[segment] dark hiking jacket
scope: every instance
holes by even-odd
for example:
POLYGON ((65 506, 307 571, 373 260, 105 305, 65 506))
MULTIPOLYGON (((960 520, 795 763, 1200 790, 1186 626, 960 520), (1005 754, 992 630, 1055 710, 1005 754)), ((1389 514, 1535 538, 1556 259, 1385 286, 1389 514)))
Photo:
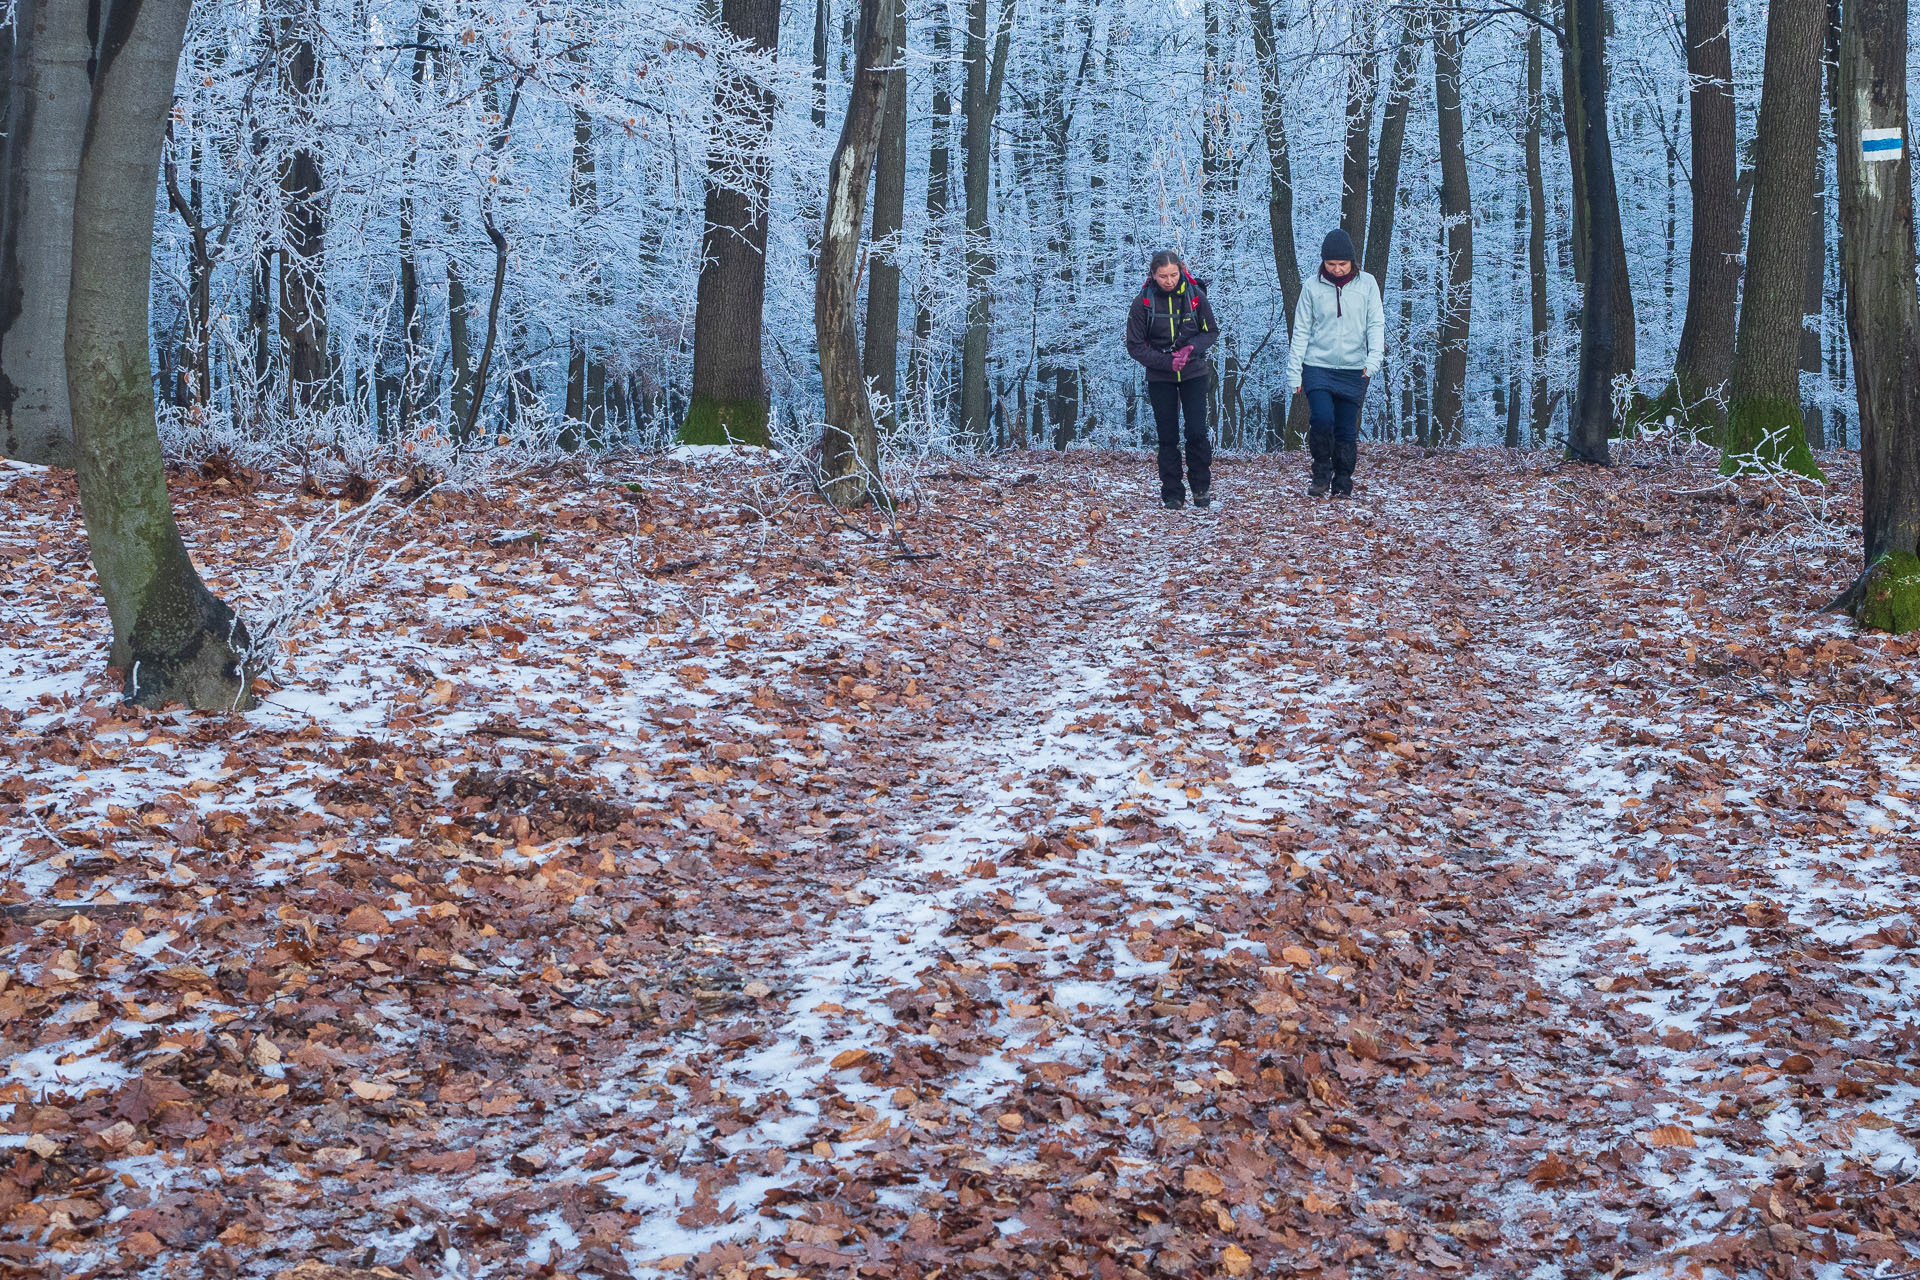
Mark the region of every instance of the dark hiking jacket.
POLYGON ((1207 377, 1211 370, 1205 354, 1218 338, 1218 327, 1205 294, 1203 282, 1185 274, 1175 290, 1167 293, 1149 278, 1130 306, 1125 339, 1129 354, 1145 368, 1149 382, 1179 383, 1207 377), (1172 362, 1173 353, 1186 345, 1194 349, 1184 369, 1176 374, 1172 362))

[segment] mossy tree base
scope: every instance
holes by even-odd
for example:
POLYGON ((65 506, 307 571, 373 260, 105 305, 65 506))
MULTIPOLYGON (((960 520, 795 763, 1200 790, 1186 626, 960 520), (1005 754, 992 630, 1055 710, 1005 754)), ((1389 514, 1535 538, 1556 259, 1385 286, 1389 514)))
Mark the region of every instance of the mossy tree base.
POLYGON ((154 586, 143 603, 123 664, 126 671, 124 697, 138 705, 157 709, 176 702, 198 710, 234 711, 250 709, 258 703, 252 692, 255 659, 248 630, 230 607, 209 592, 196 577, 154 586))
POLYGON ((676 437, 682 445, 747 445, 765 448, 770 446, 768 405, 765 401, 745 400, 722 400, 702 396, 694 399, 676 437))
POLYGON ((1890 552, 1880 558, 1866 573, 1851 593, 1855 599, 1853 614, 1861 628, 1901 634, 1920 629, 1920 556, 1907 552, 1890 552))
POLYGON ((1675 430, 1691 439, 1710 444, 1718 444, 1721 425, 1718 403, 1715 399, 1699 392, 1691 392, 1677 380, 1669 382, 1656 398, 1636 392, 1633 396, 1627 414, 1625 427, 1628 435, 1641 436, 1675 430))
POLYGON ((1750 399, 1731 405, 1721 442, 1721 475, 1753 474, 1785 470, 1822 482, 1826 479, 1807 445, 1801 406, 1796 402, 1771 399, 1750 399))

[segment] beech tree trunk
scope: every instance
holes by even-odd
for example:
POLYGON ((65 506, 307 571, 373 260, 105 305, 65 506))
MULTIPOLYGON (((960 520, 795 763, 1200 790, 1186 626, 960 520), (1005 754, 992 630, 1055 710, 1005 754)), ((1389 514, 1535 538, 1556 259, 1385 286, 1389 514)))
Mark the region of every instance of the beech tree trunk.
POLYGON ((1344 137, 1341 223, 1354 242, 1357 261, 1363 261, 1368 224, 1368 183, 1372 122, 1376 96, 1377 55, 1373 39, 1372 13, 1363 9, 1355 13, 1356 37, 1364 46, 1349 66, 1344 137))
MULTIPOLYGON (((1603 50, 1604 16, 1601 0, 1569 0, 1566 12, 1568 66, 1566 112, 1570 158, 1577 176, 1576 219, 1588 231, 1612 227, 1618 236, 1619 214, 1607 114, 1607 75, 1603 50)), ((1600 245, 1591 245, 1583 306, 1579 371, 1568 436, 1568 456, 1575 461, 1607 466, 1613 423, 1611 392, 1618 353, 1619 328, 1614 312, 1620 296, 1615 283, 1615 272, 1624 272, 1624 261, 1600 245)), ((1576 232, 1576 247, 1583 242, 1583 234, 1576 232)))
POLYGON ((1013 0, 1004 0, 997 37, 990 58, 987 32, 988 0, 969 0, 965 55, 967 72, 963 108, 964 125, 967 310, 962 352, 961 403, 962 432, 968 439, 982 444, 992 438, 987 371, 990 338, 992 258, 989 251, 988 207, 991 191, 992 129, 1010 43, 1013 0))
POLYGON ((1907 0, 1846 0, 1839 62, 1838 179, 1842 269, 1860 427, 1864 506, 1862 578, 1838 603, 1853 610, 1862 624, 1900 632, 1920 626, 1920 483, 1920 298, 1916 291, 1915 235, 1907 83, 1909 13, 1907 0), (1898 159, 1869 159, 1862 151, 1863 134, 1892 129, 1901 144, 1898 159))
POLYGON ((1603 204, 1599 194, 1588 190, 1592 169, 1586 162, 1584 148, 1588 132, 1581 116, 1583 96, 1576 88, 1580 58, 1589 52, 1597 60, 1600 82, 1604 91, 1608 81, 1605 42, 1607 19, 1605 0, 1590 7, 1576 0, 1568 0, 1564 14, 1566 42, 1563 48, 1563 95, 1574 192, 1574 250, 1576 279, 1582 286, 1591 286, 1597 252, 1606 252, 1610 296, 1607 309, 1614 327, 1611 342, 1613 373, 1631 375, 1635 368, 1636 328, 1630 275, 1627 268, 1616 186, 1612 179, 1611 148, 1607 165, 1609 194, 1603 201, 1612 212, 1590 221, 1603 204))
MULTIPOLYGON (((740 135, 748 151, 749 192, 738 190, 710 173, 706 183, 702 266, 697 287, 691 401, 678 435, 683 443, 768 445, 769 392, 762 364, 770 171, 767 147, 774 119, 775 99, 771 87, 752 80, 739 67, 730 67, 716 94, 722 104, 748 104, 750 114, 740 135)), ((732 35, 769 54, 778 48, 780 0, 723 0, 720 21, 732 35)))
MULTIPOLYGON (((1810 225, 1805 274, 1803 280, 1803 322, 1800 340, 1800 370, 1803 375, 1819 376, 1823 370, 1822 334, 1825 302, 1827 189, 1826 159, 1830 142, 1822 125, 1815 157, 1807 215, 1810 225)), ((1833 119, 1837 119, 1837 75, 1828 68, 1837 66, 1842 18, 1839 0, 1827 0, 1823 28, 1822 72, 1825 98, 1833 119)), ((1807 441, 1812 451, 1827 448, 1824 408, 1820 402, 1804 398, 1808 378, 1803 376, 1803 418, 1807 441)))
POLYGON ((914 342, 909 359, 908 389, 920 411, 931 414, 933 385, 937 363, 931 345, 935 321, 932 305, 935 292, 933 281, 950 195, 952 97, 949 86, 950 25, 936 17, 933 32, 935 79, 929 135, 929 155, 926 206, 927 224, 923 242, 923 264, 914 329, 914 342))
MULTIPOLYGON (((424 328, 422 316, 419 268, 415 239, 416 208, 411 180, 399 208, 400 261, 399 268, 402 314, 403 369, 397 405, 398 431, 404 434, 412 429, 426 385, 424 328)), ((429 17, 434 10, 424 5, 417 29, 410 77, 416 102, 423 102, 430 55, 429 17)), ((405 164, 411 179, 417 168, 417 152, 410 148, 405 164)))
POLYGON ((1371 209, 1363 252, 1363 268, 1383 289, 1391 252, 1406 125, 1424 46, 1416 15, 1410 14, 1403 24, 1394 61, 1382 122, 1371 194, 1371 209))
POLYGON ((879 473, 878 426, 866 391, 856 319, 860 238, 867 188, 879 147, 889 80, 888 53, 898 0, 861 0, 856 64, 842 131, 830 166, 816 290, 815 319, 827 423, 822 440, 823 494, 840 508, 885 498, 879 473))
MULTIPOLYGON (((1554 403, 1548 391, 1545 369, 1550 322, 1546 257, 1547 214, 1541 134, 1544 115, 1542 34, 1538 25, 1533 25, 1528 37, 1526 120, 1524 148, 1528 190, 1528 261, 1531 333, 1530 396, 1531 440, 1536 447, 1545 443, 1550 431, 1554 403)), ((1529 0, 1529 12, 1539 14, 1539 0, 1529 0)))
POLYGON ((249 633, 230 608, 206 590, 188 554, 171 510, 155 419, 149 344, 149 297, 156 183, 190 0, 98 0, 100 13, 89 109, 76 185, 72 273, 65 342, 81 504, 91 553, 113 628, 111 663, 125 672, 124 696, 146 707, 182 702, 194 708, 230 710, 249 705, 253 672, 249 633))
MULTIPOLYGON (((311 147, 298 146, 282 160, 278 178, 285 205, 285 237, 280 258, 280 337, 287 360, 289 402, 295 407, 325 409, 333 402, 332 372, 329 360, 325 282, 325 226, 319 156, 311 147)), ((314 105, 321 88, 320 63, 315 43, 318 15, 312 0, 286 0, 279 20, 281 89, 293 103, 296 118, 309 133, 314 126, 314 105)))
POLYGON ((1446 265, 1439 315, 1433 407, 1438 442, 1455 447, 1464 439, 1466 378, 1473 289, 1473 236, 1471 195, 1466 157, 1461 92, 1461 35, 1453 17, 1442 12, 1434 36, 1435 94, 1441 181, 1440 197, 1446 265))
POLYGON ((1799 352, 1803 310, 1804 274, 1811 228, 1806 202, 1817 161, 1825 6, 1810 0, 1773 4, 1769 11, 1745 282, 1737 331, 1728 417, 1722 445, 1721 471, 1727 474, 1778 466, 1816 478, 1821 474, 1806 444, 1799 384, 1799 352))
POLYGON ((1674 407, 1683 420, 1718 428, 1721 415, 1718 404, 1708 399, 1723 393, 1732 369, 1736 309, 1741 273, 1742 199, 1738 181, 1728 0, 1685 0, 1685 40, 1688 71, 1692 81, 1689 97, 1692 216, 1686 312, 1675 362, 1674 407))
POLYGON ((43 465, 73 466, 75 460, 64 347, 72 252, 75 187, 88 108, 88 0, 17 0, 9 65, 3 165, 0 174, 0 455, 43 465))
POLYGON ((863 367, 867 378, 874 384, 887 406, 883 424, 889 431, 898 427, 898 378, 901 230, 904 218, 907 155, 906 142, 906 71, 904 62, 909 22, 904 3, 897 3, 887 55, 886 95, 874 186, 863 367))
MULTIPOLYGON (((1280 81, 1278 33, 1271 0, 1247 0, 1254 50, 1260 73, 1262 131, 1268 156, 1268 208, 1277 281, 1282 293, 1288 335, 1303 285, 1293 223, 1293 188, 1290 149, 1284 118, 1284 91, 1280 81)), ((1283 445, 1290 449, 1299 447, 1306 434, 1307 412, 1305 398, 1293 395, 1294 387, 1282 390, 1290 405, 1283 445)))
MULTIPOLYGON (((560 446, 572 451, 586 444, 599 444, 604 436, 605 363, 598 352, 592 325, 585 332, 575 330, 569 333, 569 357, 565 404, 566 425, 559 439, 560 446)), ((599 209, 596 155, 590 116, 577 106, 572 112, 573 134, 569 202, 576 215, 591 223, 599 209)), ((587 301, 596 308, 605 304, 607 297, 595 270, 596 278, 586 289, 587 301)))

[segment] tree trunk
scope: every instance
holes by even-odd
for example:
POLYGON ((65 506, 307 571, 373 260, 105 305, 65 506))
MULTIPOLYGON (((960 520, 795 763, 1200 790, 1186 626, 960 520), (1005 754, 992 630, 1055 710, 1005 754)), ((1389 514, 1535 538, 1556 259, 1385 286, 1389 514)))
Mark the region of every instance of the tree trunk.
POLYGON ((1611 258, 1607 273, 1611 293, 1608 309, 1614 327, 1611 342, 1614 375, 1632 375, 1635 366, 1636 328, 1630 275, 1627 268, 1616 185, 1612 180, 1611 160, 1607 166, 1612 193, 1605 201, 1612 213, 1590 223, 1589 215, 1602 204, 1587 188, 1592 170, 1586 162, 1584 150, 1587 131, 1580 116, 1582 96, 1576 89, 1579 55, 1589 51, 1598 62, 1600 82, 1604 89, 1608 77, 1605 49, 1607 18, 1605 0, 1593 5, 1591 15, 1579 0, 1568 0, 1564 15, 1566 42, 1563 48, 1563 95, 1574 192, 1574 240, 1576 279, 1583 287, 1591 284, 1593 249, 1603 248, 1611 258))
POLYGON ((908 376, 909 391, 919 412, 930 413, 936 363, 931 346, 934 329, 933 301, 936 293, 934 279, 949 201, 952 98, 948 85, 950 40, 950 25, 936 15, 933 33, 935 80, 929 136, 928 182, 926 204, 927 224, 923 240, 922 273, 908 376))
POLYGON ((1368 183, 1372 122, 1376 96, 1377 53, 1374 44, 1373 17, 1370 9, 1360 8, 1355 11, 1356 36, 1364 46, 1350 62, 1345 111, 1341 223, 1354 242, 1357 261, 1363 261, 1368 219, 1368 183))
MULTIPOLYGON (((1810 230, 1803 286, 1803 319, 1800 337, 1799 370, 1804 375, 1821 375, 1823 368, 1821 325, 1823 320, 1826 259, 1826 181, 1823 145, 1816 154, 1813 183, 1807 214, 1810 230)), ((1824 414, 1820 402, 1805 400, 1803 392, 1803 419, 1806 438, 1810 449, 1826 448, 1824 414)))
MULTIPOLYGON (((1601 0, 1570 0, 1566 10, 1568 75, 1566 112, 1570 160, 1577 176, 1576 221, 1586 228, 1619 230, 1619 214, 1607 114, 1607 75, 1604 57, 1604 18, 1601 0)), ((1603 246, 1590 245, 1587 283, 1583 304, 1578 386, 1568 433, 1568 456, 1575 461, 1607 466, 1613 422, 1611 391, 1618 353, 1619 328, 1614 312, 1620 296, 1613 278, 1625 263, 1603 246)), ((1576 233, 1576 248, 1584 237, 1576 233)))
POLYGON ((1741 270, 1742 199, 1738 182, 1728 0, 1685 0, 1687 68, 1690 76, 1690 159, 1692 214, 1687 306, 1675 364, 1674 407, 1683 420, 1718 428, 1721 416, 1718 400, 1731 374, 1735 318, 1741 270))
POLYGON ((1745 284, 1739 318, 1727 424, 1722 445, 1721 471, 1728 474, 1778 466, 1813 477, 1821 475, 1805 441, 1798 371, 1809 219, 1806 200, 1816 167, 1825 11, 1823 3, 1774 3, 1769 10, 1745 284))
MULTIPOLYGON (((569 335, 569 361, 564 413, 567 423, 560 436, 561 447, 571 450, 586 445, 599 445, 604 439, 604 401, 595 391, 605 385, 604 363, 595 350, 594 326, 589 325, 585 333, 575 328, 569 335)), ((596 156, 590 115, 578 107, 572 109, 573 137, 569 206, 574 215, 576 229, 591 230, 599 211, 596 156)), ((593 276, 583 281, 586 301, 596 314, 608 300, 596 266, 593 276)))
MULTIPOLYGON (((1547 216, 1542 146, 1542 125, 1544 114, 1542 38, 1540 28, 1534 24, 1529 34, 1527 50, 1527 84, 1525 150, 1528 191, 1528 263, 1531 337, 1530 390, 1531 441, 1536 447, 1544 444, 1550 432, 1552 412, 1546 377, 1546 362, 1550 323, 1546 254, 1547 216)), ((1529 11, 1538 15, 1541 0, 1529 0, 1529 11)))
MULTIPOLYGON (((472 397, 472 378, 470 303, 463 273, 456 258, 450 251, 446 258, 446 277, 448 300, 449 360, 451 368, 449 395, 449 422, 462 425, 467 421, 472 397)), ((446 219, 449 233, 458 232, 457 224, 449 213, 446 219)), ((450 233, 449 244, 457 243, 457 238, 450 233)))
POLYGON ((64 349, 74 215, 74 192, 88 107, 88 0, 17 0, 8 78, 4 167, 0 172, 0 455, 44 465, 73 466, 74 452, 64 349))
MULTIPOLYGON (((1293 184, 1289 143, 1284 120, 1284 93, 1280 80, 1279 45, 1272 0, 1247 0, 1254 49, 1261 76, 1261 107, 1262 129, 1268 155, 1268 207, 1276 276, 1282 294, 1288 335, 1303 285, 1293 225, 1293 184)), ((1305 397, 1294 396, 1292 387, 1282 389, 1290 404, 1285 447, 1296 448, 1305 437, 1307 422, 1305 397)))
POLYGON ((1247 0, 1255 53, 1261 76, 1261 121, 1268 156, 1269 183, 1268 206, 1276 277, 1283 296, 1286 321, 1290 332, 1294 312, 1303 285, 1293 225, 1293 186, 1289 144, 1284 123, 1284 93, 1280 81, 1277 34, 1269 0, 1247 0))
MULTIPOLYGON (((332 372, 329 360, 325 281, 325 227, 319 153, 301 144, 282 159, 278 182, 285 202, 286 237, 280 260, 280 336, 287 360, 289 399, 295 407, 325 409, 332 403, 332 372)), ((291 100, 303 139, 315 136, 315 107, 321 87, 320 63, 315 43, 319 17, 314 0, 285 0, 279 20, 280 46, 278 52, 282 92, 291 100)))
MULTIPOLYGON (((1810 450, 1827 448, 1824 407, 1820 401, 1804 399, 1807 374, 1816 378, 1824 372, 1822 335, 1824 327, 1825 280, 1827 261, 1826 205, 1827 195, 1826 159, 1830 143, 1822 128, 1816 151, 1808 212, 1810 228, 1803 297, 1803 322, 1800 343, 1800 370, 1803 376, 1803 414, 1805 431, 1810 450)), ((1841 23, 1840 0, 1827 0, 1823 36, 1822 71, 1826 86, 1826 99, 1837 119, 1837 75, 1827 68, 1837 65, 1841 23)))
POLYGON ((898 374, 901 232, 904 217, 907 153, 905 48, 907 44, 908 20, 904 2, 897 5, 886 55, 888 68, 884 112, 874 184, 864 357, 865 376, 874 383, 887 408, 882 424, 890 431, 898 428, 898 374))
POLYGON ((1443 445, 1456 446, 1464 440, 1466 375, 1472 303, 1473 269, 1473 215, 1466 157, 1461 96, 1461 35, 1451 15, 1440 14, 1434 38, 1435 88, 1446 270, 1438 326, 1433 407, 1436 434, 1443 445))
POLYGON ((1221 82, 1221 66, 1224 53, 1217 0, 1202 0, 1202 52, 1199 204, 1201 219, 1201 248, 1204 253, 1219 254, 1221 250, 1218 234, 1220 200, 1216 190, 1225 161, 1230 121, 1223 101, 1226 87, 1221 82))
POLYGON ((1854 379, 1859 413, 1864 506, 1863 548, 1866 573, 1840 601, 1863 625, 1901 632, 1920 626, 1920 472, 1920 298, 1916 294, 1915 234, 1907 86, 1909 20, 1907 0, 1846 0, 1839 64, 1838 179, 1846 318, 1854 356, 1854 379))
POLYGON ((1416 15, 1409 14, 1402 28, 1391 74, 1381 128, 1371 195, 1371 211, 1363 254, 1363 269, 1383 287, 1390 260, 1406 125, 1424 46, 1416 15))
POLYGON ((987 376, 991 310, 990 281, 994 268, 988 245, 988 211, 993 122, 1010 39, 1013 0, 1005 0, 997 39, 989 61, 987 38, 988 0, 969 0, 966 46, 966 86, 963 104, 964 125, 967 310, 962 354, 961 427, 964 437, 980 443, 989 439, 991 431, 987 376))
POLYGON ((156 182, 190 0, 102 0, 88 117, 76 184, 71 291, 67 311, 66 358, 75 432, 78 486, 91 554, 113 627, 112 664, 125 671, 124 696, 147 707, 182 701, 193 708, 231 710, 250 704, 252 675, 249 633, 231 609, 206 590, 188 554, 171 510, 155 419, 149 344, 149 298, 156 182))
POLYGON ((879 147, 889 75, 887 55, 899 0, 861 0, 856 64, 843 129, 830 167, 815 302, 815 321, 827 421, 822 444, 823 494, 837 506, 846 507, 885 497, 879 473, 878 428, 866 390, 855 316, 860 239, 867 188, 879 147))
MULTIPOLYGON (((770 170, 767 149, 775 113, 775 99, 771 87, 753 80, 731 63, 716 90, 716 112, 747 108, 741 139, 749 153, 747 191, 736 190, 712 172, 706 182, 703 257, 697 288, 691 404, 678 434, 681 442, 699 444, 739 443, 768 445, 769 392, 762 364, 770 170)), ((720 18, 727 31, 757 49, 773 53, 779 38, 780 0, 724 0, 720 18)), ((717 155, 712 162, 716 170, 724 161, 717 155)))
POLYGON ((175 402, 180 406, 207 405, 211 389, 211 289, 212 263, 208 229, 203 216, 203 192, 198 167, 198 144, 190 150, 188 190, 183 191, 179 185, 177 160, 173 153, 172 129, 170 125, 164 151, 163 177, 169 203, 188 231, 189 278, 186 305, 187 320, 175 402))
POLYGON ((816 0, 813 31, 812 58, 812 81, 811 121, 816 129, 825 130, 827 123, 827 76, 829 13, 828 0, 816 0))
MULTIPOLYGON (((413 194, 417 169, 417 149, 410 148, 405 162, 406 190, 399 203, 399 275, 402 315, 403 368, 397 406, 398 433, 409 432, 418 413, 426 380, 424 366, 424 337, 415 226, 417 211, 413 194)), ((430 60, 428 17, 431 10, 424 5, 415 43, 410 77, 416 104, 424 105, 424 92, 430 60)))
POLYGON ((1400 409, 1399 438, 1405 439, 1419 434, 1415 382, 1424 375, 1418 362, 1418 348, 1413 340, 1414 316, 1413 312, 1414 280, 1409 256, 1403 252, 1400 261, 1400 302, 1398 340, 1392 348, 1400 386, 1400 409))

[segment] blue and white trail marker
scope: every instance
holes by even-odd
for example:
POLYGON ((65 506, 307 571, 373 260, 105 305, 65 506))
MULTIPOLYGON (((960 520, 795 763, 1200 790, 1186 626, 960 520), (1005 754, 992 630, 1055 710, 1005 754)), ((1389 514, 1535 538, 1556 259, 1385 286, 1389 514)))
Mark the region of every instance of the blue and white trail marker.
POLYGON ((1902 130, 1897 128, 1863 130, 1861 136, 1861 150, 1863 162, 1897 161, 1901 158, 1903 150, 1902 130))

